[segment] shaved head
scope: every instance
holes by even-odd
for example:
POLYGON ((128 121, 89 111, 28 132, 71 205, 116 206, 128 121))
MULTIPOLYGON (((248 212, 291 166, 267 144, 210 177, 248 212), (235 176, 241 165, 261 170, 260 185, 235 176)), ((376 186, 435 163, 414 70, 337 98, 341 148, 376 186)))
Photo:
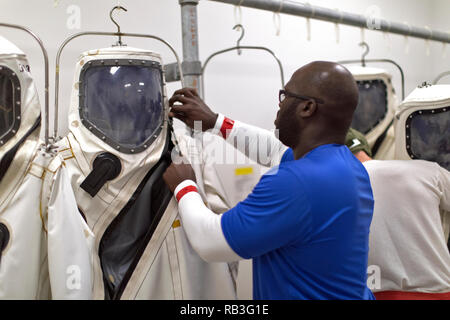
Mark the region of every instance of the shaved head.
POLYGON ((330 117, 331 121, 341 120, 334 125, 344 127, 346 133, 351 122, 354 111, 357 107, 359 94, 356 82, 351 73, 343 66, 333 62, 317 61, 306 65, 296 71, 293 75, 291 80, 294 90, 305 91, 303 94, 323 99, 326 107, 321 110, 323 115, 330 117))
POLYGON ((281 141, 291 147, 295 147, 302 139, 316 140, 335 140, 340 143, 344 143, 346 134, 350 126, 354 112, 358 103, 358 88, 355 80, 350 72, 343 66, 333 62, 318 61, 307 64, 295 71, 285 88, 286 92, 291 94, 310 97, 312 99, 297 99, 288 93, 286 100, 280 103, 280 111, 276 121, 281 141))

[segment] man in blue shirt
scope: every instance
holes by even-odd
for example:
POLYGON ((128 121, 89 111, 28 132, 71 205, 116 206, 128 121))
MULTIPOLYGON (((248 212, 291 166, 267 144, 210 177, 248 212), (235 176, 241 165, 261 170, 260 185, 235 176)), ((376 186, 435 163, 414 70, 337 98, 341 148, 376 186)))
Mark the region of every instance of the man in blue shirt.
POLYGON ((275 123, 279 133, 279 141, 264 130, 250 126, 214 113, 208 108, 193 89, 183 89, 176 91, 170 102, 172 109, 170 114, 191 126, 194 121, 202 121, 203 130, 214 129, 228 141, 248 155, 250 146, 260 146, 260 141, 264 139, 269 141, 265 150, 257 150, 256 162, 262 159, 261 152, 269 153, 271 159, 280 159, 277 165, 264 175, 249 196, 223 215, 216 215, 206 207, 196 190, 195 177, 189 164, 172 164, 164 174, 164 179, 179 201, 179 209, 185 230, 192 246, 202 258, 208 261, 234 261, 244 258, 253 258, 254 299, 373 299, 373 294, 366 286, 369 231, 373 209, 373 198, 368 174, 362 165, 344 144, 345 140, 358 99, 358 89, 350 72, 342 66, 331 62, 313 62, 296 71, 284 89, 279 92, 280 108, 275 123), (247 144, 237 143, 243 136, 247 144), (183 105, 173 105, 180 101, 183 105))

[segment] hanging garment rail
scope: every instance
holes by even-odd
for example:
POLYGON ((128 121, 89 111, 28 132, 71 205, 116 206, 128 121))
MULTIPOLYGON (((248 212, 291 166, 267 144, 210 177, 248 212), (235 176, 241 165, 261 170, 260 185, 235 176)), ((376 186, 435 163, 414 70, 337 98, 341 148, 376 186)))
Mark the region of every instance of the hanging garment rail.
POLYGON ((437 41, 445 43, 450 43, 450 33, 438 31, 425 27, 418 27, 402 23, 388 21, 380 18, 375 25, 376 29, 371 27, 370 19, 364 15, 345 12, 335 10, 303 3, 289 1, 275 0, 209 0, 212 1, 269 11, 277 13, 281 13, 330 22, 357 27, 385 32, 429 40, 437 41))
POLYGON ((284 88, 285 84, 284 77, 284 72, 283 67, 281 62, 278 58, 273 51, 265 47, 259 46, 241 46, 240 43, 244 36, 245 32, 244 27, 240 24, 238 24, 233 27, 234 30, 241 30, 241 35, 237 42, 236 46, 218 51, 212 54, 206 59, 204 64, 202 68, 201 77, 201 90, 202 94, 201 96, 204 100, 205 92, 205 87, 204 82, 206 68, 211 59, 221 54, 232 51, 237 51, 238 55, 241 55, 243 49, 249 50, 253 50, 262 51, 269 53, 276 61, 278 65, 280 73, 281 83, 281 88, 284 88))
POLYGON ((284 88, 285 83, 284 78, 284 73, 283 68, 281 62, 274 53, 274 52, 267 48, 259 46, 236 46, 234 47, 233 47, 216 52, 207 58, 202 69, 202 80, 201 82, 202 86, 201 86, 203 94, 204 96, 204 78, 205 70, 207 66, 211 59, 218 55, 228 52, 242 49, 263 51, 267 52, 272 56, 273 56, 276 61, 277 62, 280 73, 281 83, 281 88, 284 88))
MULTIPOLYGON (((403 101, 405 98, 405 78, 404 73, 402 69, 399 64, 398 65, 395 61, 388 59, 366 59, 365 62, 380 63, 388 63, 394 65, 399 70, 401 78, 402 98, 403 101)), ((338 61, 339 64, 353 64, 361 62, 360 60, 345 60, 341 61, 338 61)))
POLYGON ((45 142, 45 146, 47 150, 50 148, 49 133, 49 63, 47 51, 40 37, 39 37, 33 32, 29 29, 25 27, 19 25, 0 23, 0 27, 5 27, 17 29, 24 31, 31 35, 38 43, 41 49, 44 59, 44 73, 45 81, 44 85, 45 93, 45 106, 44 110, 45 114, 44 116, 45 126, 45 137, 44 135, 45 142))
POLYGON ((378 63, 388 63, 393 65, 397 68, 400 73, 401 78, 402 98, 403 101, 405 98, 405 79, 404 72, 400 65, 394 61, 389 59, 366 59, 366 57, 370 51, 370 49, 369 45, 365 42, 362 42, 358 45, 365 48, 365 52, 363 54, 361 58, 361 60, 348 60, 338 61, 338 63, 343 64, 348 64, 361 63, 362 66, 365 67, 367 62, 378 63))
MULTIPOLYGON (((393 65, 399 70, 401 78, 402 98, 403 101, 405 98, 405 78, 403 70, 395 61, 388 59, 366 59, 365 62, 386 63, 388 63, 393 65)), ((345 60, 343 61, 338 61, 338 63, 343 64, 351 64, 361 62, 357 60, 345 60)))
POLYGON ((445 71, 447 72, 444 72, 437 76, 435 80, 433 82, 434 85, 438 84, 439 81, 445 77, 450 76, 450 71, 445 71))

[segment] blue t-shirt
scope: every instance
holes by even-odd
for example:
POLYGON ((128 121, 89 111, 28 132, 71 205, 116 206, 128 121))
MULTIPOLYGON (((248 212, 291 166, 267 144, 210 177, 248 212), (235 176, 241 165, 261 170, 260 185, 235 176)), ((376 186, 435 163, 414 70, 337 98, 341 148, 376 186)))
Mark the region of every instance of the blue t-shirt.
POLYGON ((333 144, 319 146, 299 160, 295 160, 292 149, 286 151, 279 166, 273 168, 263 176, 250 195, 236 206, 223 214, 221 221, 222 229, 226 239, 232 249, 240 256, 247 259, 253 258, 253 295, 255 299, 375 299, 367 284, 367 271, 369 234, 374 202, 369 177, 363 165, 357 160, 346 146, 333 144))

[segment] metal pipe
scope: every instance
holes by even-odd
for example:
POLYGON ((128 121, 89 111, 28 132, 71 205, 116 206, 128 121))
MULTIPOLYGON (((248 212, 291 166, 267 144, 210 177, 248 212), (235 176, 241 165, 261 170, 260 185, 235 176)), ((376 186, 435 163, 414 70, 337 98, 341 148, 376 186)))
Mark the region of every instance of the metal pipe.
POLYGON ((100 32, 99 32, 82 32, 73 35, 66 39, 61 45, 58 50, 56 58, 55 79, 55 106, 54 129, 54 140, 58 139, 58 114, 59 108, 58 104, 59 96, 59 82, 60 62, 60 58, 63 50, 66 45, 72 40, 81 36, 91 35, 100 36, 128 37, 148 38, 157 40, 165 44, 171 50, 175 57, 177 61, 179 69, 180 75, 180 80, 183 87, 185 86, 183 74, 181 65, 181 61, 178 55, 174 49, 169 43, 162 39, 156 36, 143 34, 127 33, 100 32))
POLYGON ((45 67, 45 106, 44 110, 45 114, 44 116, 45 126, 45 147, 48 148, 50 144, 49 141, 49 66, 47 50, 46 50, 42 41, 36 34, 27 28, 22 26, 12 24, 0 23, 0 26, 12 28, 19 29, 28 33, 38 42, 44 57, 45 67))
POLYGON ((385 32, 429 40, 437 41, 445 43, 450 43, 450 33, 433 30, 425 27, 419 27, 411 26, 405 23, 391 22, 381 18, 373 29, 368 18, 364 15, 338 11, 331 9, 297 2, 277 0, 209 0, 212 1, 252 8, 298 16, 325 21, 385 32))
POLYGON ((197 6, 200 0, 178 0, 181 8, 182 35, 183 57, 183 68, 185 72, 186 86, 196 89, 201 97, 200 75, 201 77, 201 63, 199 57, 198 21, 197 10, 197 6))

